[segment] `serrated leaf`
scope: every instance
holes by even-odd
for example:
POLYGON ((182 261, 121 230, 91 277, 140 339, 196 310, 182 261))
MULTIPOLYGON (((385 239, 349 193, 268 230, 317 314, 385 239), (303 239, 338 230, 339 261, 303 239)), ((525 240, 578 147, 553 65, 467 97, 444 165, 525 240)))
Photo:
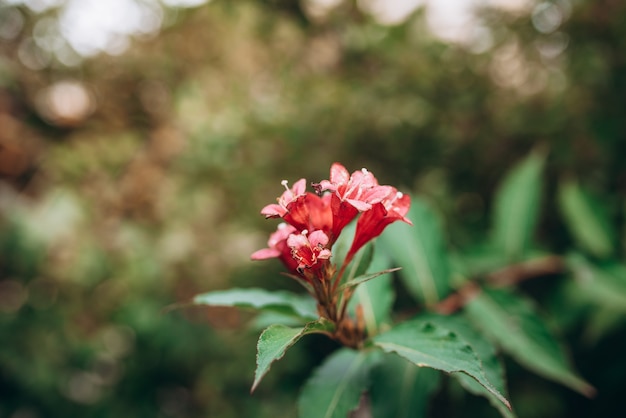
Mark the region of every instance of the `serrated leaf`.
POLYGON ((430 305, 436 303, 448 294, 450 290, 450 274, 447 256, 440 224, 435 214, 425 203, 418 199, 413 199, 411 208, 407 216, 413 223, 413 227, 401 222, 390 225, 380 238, 385 249, 398 266, 402 268, 399 274, 407 289, 416 300, 430 305))
POLYGON ((470 320, 506 352, 522 365, 540 375, 560 383, 588 396, 595 392, 594 388, 574 372, 566 358, 564 351, 543 321, 537 314, 530 301, 518 295, 502 290, 485 290, 466 305, 466 312, 470 320))
POLYGON ((346 418, 350 412, 358 406, 362 394, 368 387, 370 383, 370 370, 380 358, 380 353, 373 351, 355 351, 347 348, 343 348, 330 355, 308 380, 302 390, 298 403, 299 418, 346 418))
MULTIPOLYGON (((351 316, 355 317, 356 306, 360 305, 362 309, 366 329, 369 336, 376 335, 384 324, 391 323, 390 316, 394 298, 394 294, 391 280, 391 276, 384 276, 362 284, 357 287, 348 307, 351 316)), ((376 251, 369 268, 374 271, 383 270, 388 269, 390 260, 383 251, 376 251)))
POLYGON ((257 345, 257 367, 255 373, 255 378, 251 389, 251 393, 256 388, 265 374, 269 371, 271 364, 284 356, 285 352, 299 340, 302 336, 314 333, 329 333, 333 331, 334 325, 325 319, 321 319, 307 324, 303 327, 297 328, 292 328, 278 324, 269 326, 260 336, 257 345))
POLYGON ((493 241, 496 247, 502 251, 510 260, 520 259, 530 247, 531 240, 538 218, 542 185, 541 175, 544 163, 544 155, 537 153, 532 153, 508 173, 502 182, 495 196, 493 219, 493 241))
MULTIPOLYGON (((507 397, 504 368, 499 358, 497 357, 494 345, 473 328, 467 319, 460 315, 442 315, 431 313, 418 316, 420 320, 429 322, 450 330, 469 343, 476 353, 482 365, 484 371, 487 378, 500 393, 507 397)), ((465 389, 474 394, 485 397, 500 413, 504 418, 514 418, 515 414, 509 409, 493 394, 468 375, 460 373, 453 374, 465 389)))
POLYGON ((441 375, 437 370, 418 367, 402 358, 394 355, 385 355, 382 360, 372 371, 372 385, 370 392, 373 418, 423 418, 427 417, 430 398, 440 385, 441 375))
POLYGON ((232 307, 265 311, 272 311, 286 315, 296 316, 305 320, 312 320, 318 318, 316 303, 314 299, 308 295, 301 295, 285 291, 272 291, 256 288, 235 288, 227 290, 210 292, 195 296, 193 300, 194 304, 200 305, 232 307))
POLYGON ((510 403, 499 390, 490 382, 482 368, 480 360, 472 347, 458 335, 445 328, 430 323, 417 320, 410 320, 399 325, 387 332, 374 337, 373 344, 388 352, 394 352, 420 367, 429 367, 449 373, 465 373, 474 379, 484 387, 509 409, 510 403))
POLYGON ((560 209, 566 221, 567 226, 573 235, 577 243, 585 250, 598 257, 609 257, 613 252, 613 237, 609 228, 610 222, 606 215, 606 213, 598 208, 576 182, 569 180, 561 183, 559 188, 558 199, 560 209))

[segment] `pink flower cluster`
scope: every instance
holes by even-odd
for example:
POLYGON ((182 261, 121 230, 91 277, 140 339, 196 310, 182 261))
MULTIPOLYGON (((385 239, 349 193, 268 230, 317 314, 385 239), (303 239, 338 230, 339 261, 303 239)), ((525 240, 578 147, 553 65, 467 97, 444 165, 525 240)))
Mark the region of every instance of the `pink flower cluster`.
POLYGON ((380 235, 386 226, 395 221, 399 220, 412 224, 405 216, 410 208, 410 197, 399 192, 393 186, 379 185, 374 175, 365 169, 351 173, 342 165, 334 162, 330 171, 330 179, 312 185, 316 193, 306 192, 306 179, 300 179, 290 189, 286 181, 282 182, 285 190, 276 203, 265 206, 260 212, 268 218, 280 218, 284 221, 270 237, 267 248, 254 252, 251 257, 254 261, 278 257, 292 273, 297 273, 308 281, 316 277, 322 280, 326 278, 322 268, 330 265, 331 249, 344 228, 360 214, 356 226, 355 236, 347 255, 344 264, 348 263, 356 253, 360 249, 372 239, 380 235))

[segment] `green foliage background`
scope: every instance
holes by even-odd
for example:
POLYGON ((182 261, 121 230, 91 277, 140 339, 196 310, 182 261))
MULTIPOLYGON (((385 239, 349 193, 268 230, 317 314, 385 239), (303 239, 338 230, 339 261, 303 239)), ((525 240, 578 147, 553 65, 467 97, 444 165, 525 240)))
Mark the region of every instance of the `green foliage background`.
MULTIPOLYGON (((280 179, 317 181, 326 177, 331 163, 338 160, 351 170, 366 166, 382 182, 424 196, 441 215, 448 248, 467 247, 487 234, 495 189, 508 169, 533 150, 546 156, 541 217, 535 239, 545 251, 567 255, 579 247, 604 268, 624 260, 626 200, 626 54, 626 4, 615 0, 554 2, 570 6, 567 18, 556 32, 542 33, 533 26, 532 16, 485 10, 481 17, 493 35, 493 45, 482 53, 440 41, 428 33, 421 10, 400 26, 382 26, 348 0, 323 19, 312 19, 296 1, 215 1, 195 9, 167 12, 166 25, 158 36, 136 41, 123 56, 97 56, 71 68, 55 62, 35 71, 20 64, 19 47, 42 16, 22 6, 0 6, 0 14, 15 8, 24 18, 24 28, 15 39, 0 42, 0 337, 0 417, 133 416, 186 417, 295 417, 297 391, 314 366, 337 346, 321 337, 309 336, 278 363, 251 397, 257 332, 244 330, 251 318, 227 309, 192 308, 165 312, 164 307, 189 300, 197 293, 236 286, 297 289, 281 272, 278 263, 249 263, 249 254, 263 246, 272 227, 257 212, 280 193, 280 179), (44 89, 62 80, 78 80, 89 89, 96 106, 92 114, 74 119, 54 119, 39 100, 44 89), (580 184, 607 225, 590 225, 582 234, 565 226, 566 218, 583 227, 591 216, 576 210, 577 192, 558 197, 559 184, 580 184), (598 227, 609 232, 609 241, 584 247, 598 227), (569 210, 559 211, 559 199, 570 202, 569 210), (548 52, 565 42, 565 49, 555 55, 548 52)), ((569 275, 556 275, 521 285, 565 338, 580 373, 599 390, 592 401, 528 373, 507 360, 510 398, 520 417, 605 416, 617 414, 626 381, 624 299, 611 300, 605 293, 590 301, 569 275)), ((434 416, 498 416, 485 400, 469 396, 448 380, 430 403, 434 416)), ((397 308, 411 307, 399 283, 397 308)), ((616 274, 626 283, 623 269, 616 274)))

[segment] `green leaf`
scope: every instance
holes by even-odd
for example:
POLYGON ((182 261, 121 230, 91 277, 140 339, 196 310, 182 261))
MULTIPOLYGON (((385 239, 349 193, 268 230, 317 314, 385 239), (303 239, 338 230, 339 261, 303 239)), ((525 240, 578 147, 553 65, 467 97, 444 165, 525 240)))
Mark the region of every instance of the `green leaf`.
POLYGON ((509 264, 506 258, 496 249, 490 244, 484 245, 482 242, 463 249, 463 252, 451 252, 449 257, 451 269, 455 274, 464 278, 469 278, 482 277, 509 264))
POLYGON ((537 153, 533 153, 512 169, 507 175, 501 184, 495 197, 493 220, 493 239, 495 246, 499 249, 511 260, 521 259, 530 246, 531 240, 538 218, 542 182, 541 175, 544 163, 544 155, 537 153))
POLYGON ((382 360, 372 371, 372 386, 370 392, 373 418, 427 418, 430 398, 438 388, 441 380, 441 375, 437 370, 418 367, 402 358, 394 355, 385 355, 382 360))
POLYGON ((257 367, 255 373, 255 378, 251 389, 251 393, 257 387, 263 377, 269 370, 272 363, 277 360, 283 357, 288 348, 292 347, 302 336, 314 333, 329 333, 333 331, 334 325, 325 319, 321 319, 307 324, 303 327, 297 328, 292 328, 282 325, 272 325, 265 330, 260 336, 257 345, 257 367))
POLYGON ((335 264, 339 266, 342 264, 350 248, 354 238, 356 231, 356 222, 354 221, 344 227, 344 228, 334 244, 331 249, 332 256, 331 257, 331 261, 335 264))
POLYGON ((622 264, 611 262, 600 264, 593 264, 579 254, 572 254, 567 257, 566 261, 571 270, 578 285, 583 289, 586 299, 604 308, 608 308, 626 313, 626 266, 622 264))
POLYGON ((370 370, 380 358, 380 353, 373 351, 355 351, 347 348, 343 348, 331 354, 314 373, 304 386, 298 402, 299 418, 346 418, 350 412, 358 406, 362 394, 368 387, 370 383, 370 370))
POLYGON ((278 312, 272 311, 262 311, 251 320, 249 326, 250 329, 260 331, 272 325, 278 324, 287 326, 292 327, 297 327, 302 326, 302 319, 291 315, 285 315, 278 312))
POLYGON ((540 375, 569 387, 585 395, 590 396, 595 392, 594 388, 576 374, 572 369, 566 358, 565 353, 544 322, 537 314, 530 301, 518 295, 502 290, 485 290, 466 305, 466 311, 469 319, 504 350, 525 367, 540 375))
MULTIPOLYGON (((374 251, 374 247, 373 243, 368 243, 356 253, 346 268, 343 274, 342 281, 344 283, 348 282, 359 276, 363 275, 367 272, 373 256, 374 251)), ((332 259, 340 268, 346 256, 353 241, 356 230, 356 222, 352 222, 343 229, 341 234, 332 249, 332 259)))
POLYGON ((257 288, 248 288, 244 289, 236 288, 227 290, 210 292, 194 296, 193 303, 199 305, 233 307, 266 311, 274 311, 281 314, 295 316, 307 320, 317 319, 318 317, 315 299, 308 295, 301 295, 284 291, 269 291, 257 288))
POLYGON ((601 306, 596 309, 590 311, 586 319, 585 329, 583 333, 583 338, 584 342, 591 346, 597 343, 605 336, 614 331, 626 329, 626 316, 622 312, 601 306))
POLYGON ((356 277, 345 283, 338 288, 337 291, 342 291, 346 289, 352 288, 369 281, 375 278, 385 274, 400 270, 400 268, 394 268, 381 271, 367 274, 356 277))
POLYGON ((560 183, 558 198, 560 209, 566 221, 568 227, 578 244, 585 250, 598 257, 604 258, 609 256, 613 253, 614 241, 613 237, 609 228, 610 222, 605 212, 600 209, 580 187, 576 182, 570 180, 560 183))
POLYGON ((448 261, 439 220, 435 214, 425 203, 418 199, 413 199, 411 207, 407 217, 413 222, 413 226, 400 222, 390 225, 380 238, 386 250, 391 257, 402 269, 399 274, 408 290, 416 300, 430 305, 437 302, 447 295, 450 289, 450 275, 448 261))
MULTIPOLYGON (((362 309, 366 328, 369 336, 376 335, 382 326, 391 323, 390 315, 394 299, 391 276, 383 276, 374 280, 363 283, 357 287, 348 307, 351 316, 355 317, 356 306, 360 305, 362 309)), ((373 258, 370 266, 370 270, 384 270, 388 268, 390 260, 383 251, 376 251, 373 258)))
POLYGON ((349 299, 351 292, 345 292, 346 290, 357 286, 372 279, 389 272, 389 271, 378 272, 371 274, 364 274, 370 265, 373 254, 373 243, 369 243, 359 250, 354 256, 352 260, 348 265, 344 273, 341 273, 341 269, 338 274, 342 274, 341 281, 342 285, 338 287, 337 292, 339 295, 339 304, 338 310, 343 310, 345 304, 350 302, 349 299))
POLYGON ((387 332, 374 337, 373 341, 375 345, 381 348, 386 352, 394 352, 420 367, 429 367, 449 373, 464 373, 470 376, 483 386, 508 408, 510 408, 509 402, 497 388, 490 382, 481 366, 481 362, 473 348, 467 342, 454 332, 429 322, 417 320, 410 320, 399 325, 387 332))
POLYGON ((362 248, 356 253, 351 262, 348 266, 341 281, 345 283, 353 280, 357 277, 361 276, 367 271, 372 259, 374 248, 373 243, 369 243, 362 248))
MULTIPOLYGON (((481 363, 486 376, 496 389, 505 396, 508 396, 506 388, 504 368, 499 358, 497 357, 494 345, 473 328, 469 322, 465 317, 458 315, 442 315, 434 314, 424 314, 419 316, 420 320, 429 322, 450 330, 469 343, 476 353, 481 363)), ((504 418, 512 418, 516 415, 502 403, 499 398, 476 381, 466 374, 456 373, 454 375, 465 389, 476 395, 485 397, 500 413, 504 418)))

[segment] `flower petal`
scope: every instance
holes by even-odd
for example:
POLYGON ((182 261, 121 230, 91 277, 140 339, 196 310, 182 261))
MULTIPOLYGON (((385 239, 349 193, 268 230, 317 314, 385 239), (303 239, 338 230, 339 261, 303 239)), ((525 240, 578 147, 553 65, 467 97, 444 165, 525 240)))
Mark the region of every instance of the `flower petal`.
POLYGON ((362 212, 366 211, 370 209, 371 209, 372 205, 363 201, 358 200, 354 199, 347 199, 345 200, 358 210, 362 212))
POLYGON ((327 235, 322 231, 321 230, 317 230, 312 232, 309 236, 309 241, 312 246, 320 246, 318 245, 324 246, 328 243, 329 239, 327 235))
POLYGON ((349 183, 348 182, 350 178, 350 175, 348 171, 342 164, 338 163, 333 163, 330 170, 330 182, 336 185, 349 183))
POLYGON ((304 194, 304 193, 306 189, 306 179, 302 178, 296 182, 292 187, 291 190, 294 195, 294 197, 304 194))
POLYGON ((266 216, 266 218, 278 217, 282 217, 283 216, 287 213, 287 210, 281 206, 277 204, 269 204, 262 209, 260 213, 266 216))
POLYGON ((279 257, 282 253, 280 251, 274 248, 265 248, 255 252, 251 255, 251 259, 254 260, 264 260, 266 259, 279 257))
POLYGON ((309 240, 308 239, 304 233, 300 233, 302 234, 291 234, 287 239, 287 245, 292 248, 298 249, 309 244, 309 240))

